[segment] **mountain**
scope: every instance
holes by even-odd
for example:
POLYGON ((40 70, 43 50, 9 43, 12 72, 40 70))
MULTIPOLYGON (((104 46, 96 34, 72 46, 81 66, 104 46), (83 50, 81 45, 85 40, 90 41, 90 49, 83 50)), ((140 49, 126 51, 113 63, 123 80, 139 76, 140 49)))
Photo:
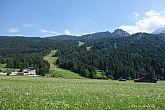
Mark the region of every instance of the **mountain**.
POLYGON ((37 72, 41 75, 49 72, 49 66, 48 62, 44 61, 43 57, 49 54, 51 50, 58 50, 54 56, 54 57, 58 57, 56 64, 63 69, 67 69, 87 78, 105 78, 118 79, 121 77, 130 79, 134 79, 141 75, 145 73, 149 73, 152 77, 156 77, 159 79, 165 79, 165 71, 164 73, 165 67, 165 36, 161 36, 160 34, 138 33, 127 36, 125 36, 130 34, 120 29, 116 29, 113 33, 108 32, 101 32, 80 36, 73 36, 63 35, 46 38, 21 37, 15 36, 10 37, 6 36, 0 36, 0 64, 6 64, 6 67, 19 69, 23 68, 32 67, 36 68, 37 72), (79 41, 85 42, 83 46, 79 46, 79 41), (103 71, 102 73, 98 73, 97 70, 103 71), (91 48, 87 50, 88 46, 91 48))
POLYGON ((107 31, 105 32, 99 32, 91 34, 81 35, 83 36, 77 36, 65 35, 61 35, 49 37, 45 38, 47 39, 60 41, 67 40, 83 40, 96 39, 100 39, 109 37, 113 37, 112 36, 111 32, 107 31))
POLYGON ((81 36, 82 41, 83 40, 86 40, 89 39, 87 40, 92 39, 100 39, 105 38, 112 37, 112 36, 111 32, 107 31, 105 32, 101 32, 90 34, 85 35, 81 36))
MULTIPOLYGON (((132 35, 123 37, 109 37, 97 40, 90 39, 82 46, 72 46, 72 48, 68 47, 66 48, 62 48, 56 54, 58 58, 56 63, 59 67, 73 71, 85 77, 92 78, 105 78, 118 79, 122 77, 124 78, 133 79, 137 78, 143 74, 148 73, 153 77, 155 77, 159 79, 165 79, 165 71, 164 73, 165 67, 165 44, 165 36, 155 35, 156 34, 142 33, 137 33, 132 35), (102 70, 104 74, 100 73, 104 76, 99 77, 101 76, 97 73, 97 70, 102 70), (87 51, 86 47, 88 47, 91 46, 90 50, 87 51), (69 63, 66 61, 70 61, 69 63)), ((103 35, 97 33, 98 37, 103 36, 103 35)), ((91 37, 97 37, 92 34, 91 37)))
POLYGON ((88 34, 80 36, 75 36, 65 35, 61 35, 49 37, 46 39, 57 40, 62 40, 60 41, 65 40, 84 40, 95 39, 99 39, 112 37, 116 37, 129 36, 130 34, 125 31, 121 29, 117 29, 112 33, 108 31, 104 32, 99 32, 91 34, 88 34))
POLYGON ((108 31, 103 32, 99 32, 91 34, 81 35, 83 36, 77 36, 65 35, 61 35, 49 37, 45 38, 47 39, 60 41, 67 40, 83 40, 96 39, 94 40, 99 39, 112 37, 116 37, 129 36, 130 34, 125 31, 121 29, 117 29, 112 33, 108 31))
POLYGON ((114 36, 129 36, 130 34, 125 31, 121 29, 117 29, 111 34, 114 36))
POLYGON ((59 35, 57 36, 47 37, 47 39, 54 40, 62 41, 65 40, 78 40, 80 38, 78 36, 64 35, 59 35))
POLYGON ((165 34, 165 27, 161 28, 160 28, 154 31, 153 34, 163 34, 161 33, 165 34))

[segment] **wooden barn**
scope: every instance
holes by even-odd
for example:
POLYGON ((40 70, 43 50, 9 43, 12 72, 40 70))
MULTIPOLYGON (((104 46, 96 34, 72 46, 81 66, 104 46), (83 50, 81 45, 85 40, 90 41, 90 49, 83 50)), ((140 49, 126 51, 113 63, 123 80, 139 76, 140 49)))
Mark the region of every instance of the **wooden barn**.
POLYGON ((120 81, 126 81, 126 79, 122 77, 121 77, 117 80, 120 81))
POLYGON ((157 81, 157 80, 153 78, 148 74, 144 74, 146 75, 143 75, 133 81, 136 82, 141 82, 152 83, 156 83, 157 81))

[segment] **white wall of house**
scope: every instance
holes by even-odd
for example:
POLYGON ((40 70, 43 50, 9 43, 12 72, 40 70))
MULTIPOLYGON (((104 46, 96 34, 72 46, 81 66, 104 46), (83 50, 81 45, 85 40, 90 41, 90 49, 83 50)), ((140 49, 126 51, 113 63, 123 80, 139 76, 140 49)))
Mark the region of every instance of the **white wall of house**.
POLYGON ((30 70, 29 73, 29 75, 36 75, 36 70, 30 70))
POLYGON ((15 70, 15 72, 11 72, 10 76, 11 75, 13 76, 17 75, 17 73, 15 70))
POLYGON ((0 75, 7 75, 7 73, 5 72, 0 72, 0 75))
POLYGON ((23 70, 24 75, 27 76, 32 75, 36 75, 36 70, 24 69, 26 70, 23 70))

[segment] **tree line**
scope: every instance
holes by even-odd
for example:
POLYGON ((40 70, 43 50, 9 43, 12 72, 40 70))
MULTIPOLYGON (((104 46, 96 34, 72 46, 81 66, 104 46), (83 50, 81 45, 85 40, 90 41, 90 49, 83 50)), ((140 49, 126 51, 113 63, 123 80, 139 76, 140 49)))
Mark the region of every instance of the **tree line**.
POLYGON ((149 73, 152 77, 163 80, 165 78, 165 37, 157 35, 142 33, 138 33, 128 37, 115 37, 107 38, 99 40, 88 40, 85 45, 84 45, 80 47, 75 46, 75 47, 70 49, 68 48, 63 48, 56 53, 56 55, 58 58, 56 64, 63 68, 76 72, 81 75, 86 77, 93 78, 97 78, 97 71, 95 70, 103 70, 103 72, 104 78, 117 79, 121 77, 128 79, 133 79, 137 78, 143 74, 149 73), (93 46, 92 47, 89 52, 85 49, 89 46, 93 46))
POLYGON ((1 64, 5 64, 6 62, 6 66, 7 68, 18 69, 21 71, 29 67, 33 67, 32 68, 37 70, 37 74, 40 75, 44 75, 49 73, 50 64, 42 58, 46 55, 49 54, 51 50, 62 48, 70 45, 71 44, 73 45, 72 41, 69 42, 65 41, 58 41, 46 38, 33 37, 29 37, 7 36, 0 36, 0 62, 1 64))
POLYGON ((121 77, 128 79, 134 79, 139 77, 140 75, 148 73, 153 77, 158 79, 165 80, 165 37, 161 35, 157 35, 144 33, 137 33, 130 36, 121 37, 114 36, 110 36, 109 37, 110 33, 106 32, 105 33, 101 33, 90 35, 85 36, 82 38, 74 38, 74 36, 65 40, 65 38, 69 36, 61 36, 57 38, 56 37, 46 38, 41 38, 35 37, 37 38, 21 37, 14 37, 0 36, 0 63, 6 63, 8 68, 14 68, 22 70, 23 68, 32 67, 36 69, 38 75, 44 75, 49 72, 50 64, 43 59, 43 56, 49 54, 51 50, 58 50, 54 56, 58 58, 55 64, 62 68, 70 70, 77 73, 82 76, 89 78, 100 78, 97 71, 101 69, 103 78, 108 79, 117 79, 121 77), (79 41, 85 42, 85 44, 81 46, 77 46, 79 41), (86 49, 90 46, 90 50, 86 49), (60 37, 65 37, 61 39, 60 37))

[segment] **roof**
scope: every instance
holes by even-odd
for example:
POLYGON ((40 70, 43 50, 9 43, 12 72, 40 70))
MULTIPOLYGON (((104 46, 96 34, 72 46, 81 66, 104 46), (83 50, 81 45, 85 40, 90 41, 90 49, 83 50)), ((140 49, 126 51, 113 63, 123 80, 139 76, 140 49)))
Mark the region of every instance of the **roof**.
POLYGON ((147 76, 153 80, 156 80, 149 75, 150 74, 144 74, 146 75, 142 75, 138 78, 134 80, 139 80, 145 78, 147 76))
POLYGON ((146 75, 143 75, 136 79, 134 79, 134 82, 145 82, 156 83, 157 81, 157 80, 153 78, 148 74, 144 74, 146 75))

